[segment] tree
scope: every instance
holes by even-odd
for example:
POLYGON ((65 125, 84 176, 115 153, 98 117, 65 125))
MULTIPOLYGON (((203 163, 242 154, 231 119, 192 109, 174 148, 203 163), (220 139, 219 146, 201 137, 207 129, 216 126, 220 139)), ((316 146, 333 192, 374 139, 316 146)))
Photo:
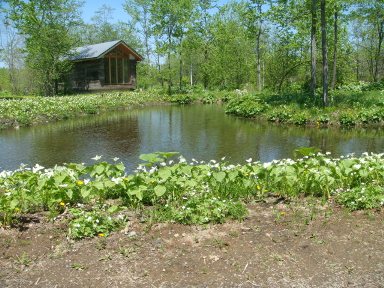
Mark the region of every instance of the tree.
POLYGON ((181 52, 182 54, 181 46, 183 39, 191 20, 193 8, 193 0, 179 0, 175 1, 161 0, 154 0, 151 7, 152 23, 154 30, 154 34, 158 36, 160 41, 162 50, 166 51, 167 55, 168 69, 168 93, 171 94, 172 86, 172 80, 171 57, 172 53, 176 53, 178 48, 180 62, 179 63, 180 70, 179 71, 179 84, 181 89, 182 81, 182 63, 181 52))
POLYGON ((321 16, 321 24, 322 46, 322 67, 323 93, 322 92, 323 98, 323 104, 324 106, 328 106, 328 65, 327 48, 326 21, 326 0, 321 0, 320 4, 321 16))
POLYGON ((143 36, 143 40, 145 48, 146 61, 150 64, 150 47, 151 29, 150 24, 151 16, 150 12, 151 4, 151 0, 126 0, 125 5, 124 3, 124 8, 129 15, 130 15, 134 25, 138 25, 139 34, 143 36))
POLYGON ((375 82, 379 80, 380 65, 382 65, 384 57, 383 56, 382 48, 384 37, 384 6, 382 0, 360 0, 356 1, 355 9, 352 16, 357 20, 357 24, 364 27, 360 34, 361 40, 367 44, 363 47, 368 57, 369 72, 373 81, 375 82))
POLYGON ((331 89, 334 90, 336 84, 337 62, 337 55, 338 35, 338 28, 339 10, 339 6, 337 2, 337 0, 334 0, 334 23, 333 28, 334 26, 333 32, 334 36, 333 51, 333 71, 332 76, 331 89))
POLYGON ((33 1, 21 0, 7 0, 9 7, 9 14, 19 32, 25 37, 26 63, 34 72, 38 85, 39 91, 48 96, 57 94, 58 90, 58 81, 71 69, 71 65, 68 59, 70 52, 74 45, 74 40, 69 31, 79 23, 78 7, 81 5, 77 0, 37 0, 33 1))
POLYGON ((4 30, 0 28, 0 60, 4 61, 7 68, 10 86, 13 93, 18 94, 21 88, 19 78, 20 70, 23 65, 24 54, 23 56, 23 39, 12 26, 9 19, 0 19, 0 22, 3 22, 4 26, 4 30))
POLYGON ((315 97, 316 87, 317 83, 316 82, 316 74, 317 58, 316 60, 317 52, 317 36, 316 38, 317 30, 317 0, 312 0, 311 3, 311 81, 310 90, 313 97, 315 97))

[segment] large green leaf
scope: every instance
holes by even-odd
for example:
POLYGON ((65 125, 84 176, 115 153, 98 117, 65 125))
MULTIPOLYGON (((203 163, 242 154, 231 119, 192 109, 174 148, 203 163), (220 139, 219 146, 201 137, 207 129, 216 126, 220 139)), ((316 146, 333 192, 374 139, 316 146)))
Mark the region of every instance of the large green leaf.
POLYGON ((165 194, 166 190, 166 187, 162 185, 157 185, 154 189, 154 191, 157 197, 160 197, 165 194))
POLYGON ((218 172, 214 172, 213 174, 213 176, 218 182, 222 183, 226 176, 226 173, 222 171, 218 172))

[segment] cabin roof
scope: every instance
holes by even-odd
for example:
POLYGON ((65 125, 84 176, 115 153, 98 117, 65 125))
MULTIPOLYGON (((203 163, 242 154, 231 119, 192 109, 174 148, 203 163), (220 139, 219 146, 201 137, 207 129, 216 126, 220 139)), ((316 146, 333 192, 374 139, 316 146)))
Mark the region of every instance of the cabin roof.
POLYGON ((74 48, 72 52, 73 56, 69 60, 76 61, 81 61, 100 58, 104 56, 107 53, 112 50, 116 47, 121 44, 125 46, 132 53, 136 60, 140 61, 144 58, 132 48, 123 41, 121 40, 112 41, 101 43, 74 48))

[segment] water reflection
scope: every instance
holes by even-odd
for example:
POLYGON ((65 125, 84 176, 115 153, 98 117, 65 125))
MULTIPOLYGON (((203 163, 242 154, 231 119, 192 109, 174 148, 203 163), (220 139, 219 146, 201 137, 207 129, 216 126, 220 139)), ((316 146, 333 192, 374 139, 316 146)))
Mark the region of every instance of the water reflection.
POLYGON ((265 162, 281 158, 292 157, 292 151, 301 146, 314 146, 320 148, 323 152, 330 151, 336 156, 354 152, 358 154, 366 151, 373 152, 384 152, 384 132, 379 129, 342 130, 338 129, 313 129, 254 122, 225 115, 222 107, 214 106, 195 105, 182 107, 172 106, 148 107, 133 111, 123 111, 50 124, 42 126, 0 132, 0 167, 4 169, 16 169, 21 162, 31 164, 38 163, 47 166, 65 162, 91 162, 90 158, 96 155, 102 155, 108 160, 114 157, 121 158, 130 170, 134 169, 139 162, 138 156, 143 153, 149 153, 155 151, 178 151, 189 159, 194 158, 203 160, 218 159, 226 156, 232 163, 242 162, 247 158, 251 157, 265 162))

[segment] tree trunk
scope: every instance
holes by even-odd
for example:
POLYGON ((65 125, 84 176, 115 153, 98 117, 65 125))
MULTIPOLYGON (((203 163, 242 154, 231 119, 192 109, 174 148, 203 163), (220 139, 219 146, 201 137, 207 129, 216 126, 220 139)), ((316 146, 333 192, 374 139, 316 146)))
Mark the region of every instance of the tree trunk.
POLYGON ((205 65, 208 63, 208 51, 207 44, 205 44, 204 53, 204 65, 205 67, 204 66, 203 72, 203 83, 204 89, 207 89, 208 87, 209 81, 208 74, 206 70, 206 66, 205 65))
POLYGON ((334 40, 333 59, 333 72, 332 76, 331 89, 333 90, 335 89, 337 68, 337 52, 338 34, 338 16, 337 5, 335 5, 334 20, 334 40))
POLYGON ((328 66, 327 49, 326 28, 326 0, 321 0, 321 23, 322 45, 322 55, 323 59, 322 64, 323 71, 322 75, 323 85, 323 104, 324 106, 328 106, 328 66))
POLYGON ((191 58, 190 69, 190 85, 192 88, 193 84, 193 69, 192 60, 191 58))
POLYGON ((317 0, 312 0, 311 13, 311 19, 312 17, 311 26, 311 83, 310 88, 311 94, 313 98, 315 97, 316 85, 316 66, 317 62, 316 58, 317 50, 317 41, 316 37, 317 23, 317 15, 316 11, 317 5, 317 0))
POLYGON ((179 57, 179 88, 181 92, 182 88, 182 72, 183 74, 182 66, 183 62, 182 61, 182 53, 180 49, 179 55, 180 59, 179 57))
POLYGON ((172 45, 171 37, 170 28, 168 28, 168 62, 168 95, 171 95, 172 91, 172 81, 171 64, 171 43, 172 45))
POLYGON ((181 36, 179 40, 179 88, 180 92, 182 89, 182 85, 183 69, 183 65, 182 52, 182 48, 183 36, 181 36))
POLYGON ((144 24, 144 31, 145 43, 146 55, 147 59, 146 60, 149 65, 150 63, 150 55, 149 40, 150 34, 149 36, 148 21, 148 10, 145 6, 143 10, 144 24))
POLYGON ((262 91, 261 72, 261 54, 260 56, 261 51, 260 47, 260 43, 262 28, 261 6, 260 2, 259 1, 257 5, 257 10, 259 19, 258 24, 258 30, 256 38, 256 43, 257 63, 257 81, 258 91, 260 92, 262 91))
POLYGON ((376 55, 375 63, 374 76, 374 82, 377 82, 378 80, 378 74, 379 68, 378 70, 380 59, 381 53, 381 49, 384 36, 384 21, 381 21, 378 25, 378 47, 376 55))

